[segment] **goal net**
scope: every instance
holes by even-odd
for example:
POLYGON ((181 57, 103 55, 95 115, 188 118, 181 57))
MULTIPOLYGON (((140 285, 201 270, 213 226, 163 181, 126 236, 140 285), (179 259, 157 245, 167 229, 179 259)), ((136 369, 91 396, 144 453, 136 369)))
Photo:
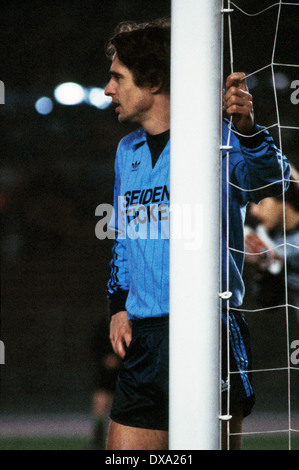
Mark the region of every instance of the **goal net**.
MULTIPOLYGON (((299 414, 298 406, 299 394, 299 307, 296 285, 299 292, 299 244, 294 232, 299 232, 299 223, 290 229, 288 199, 282 188, 287 183, 297 188, 299 184, 296 171, 299 167, 299 130, 296 106, 299 102, 299 61, 295 45, 299 15, 299 3, 268 0, 258 1, 191 0, 187 3, 181 0, 172 0, 172 60, 171 181, 170 314, 170 445, 172 449, 220 449, 221 422, 227 423, 224 431, 228 442, 233 433, 230 427, 231 408, 229 399, 224 413, 221 407, 221 300, 225 299, 227 316, 227 345, 230 340, 230 313, 245 312, 251 333, 253 362, 249 372, 253 378, 256 400, 252 414, 243 421, 242 437, 245 445, 269 448, 282 445, 286 449, 298 448, 299 414), (286 183, 282 170, 280 182, 282 213, 279 234, 273 238, 274 231, 267 231, 262 216, 255 217, 253 205, 247 207, 245 235, 254 234, 259 241, 257 250, 249 248, 247 241, 241 254, 245 257, 244 279, 246 290, 244 305, 238 309, 230 305, 229 254, 236 250, 230 244, 230 217, 228 204, 226 217, 227 247, 226 266, 221 266, 222 194, 220 190, 222 151, 226 151, 226 163, 230 160, 230 139, 235 130, 231 126, 227 142, 223 144, 221 132, 223 83, 227 75, 238 71, 245 72, 248 86, 254 98, 254 105, 257 122, 269 131, 282 155, 286 155, 294 170, 286 183), (192 238, 177 235, 187 208, 192 217, 192 238), (225 267, 227 283, 225 291, 221 288, 223 267, 225 267)), ((237 373, 228 366, 228 397, 232 376, 237 373)), ((233 185, 227 172, 226 185, 228 194, 233 185)), ((230 365, 229 347, 224 355, 230 365)))

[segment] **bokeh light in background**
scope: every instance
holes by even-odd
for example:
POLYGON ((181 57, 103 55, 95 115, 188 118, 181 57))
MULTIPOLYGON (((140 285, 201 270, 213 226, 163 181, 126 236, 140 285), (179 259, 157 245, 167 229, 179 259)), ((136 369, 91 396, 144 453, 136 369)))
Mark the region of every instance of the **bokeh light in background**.
POLYGON ((111 104, 112 100, 112 98, 108 96, 105 96, 103 88, 95 87, 88 90, 88 102, 99 109, 106 109, 111 104))
MULTIPOLYGON (((66 82, 68 83, 63 83, 55 87, 53 95, 57 103, 67 106, 73 106, 83 104, 87 104, 95 107, 100 110, 104 110, 109 107, 112 102, 112 98, 105 95, 105 89, 100 87, 92 87, 86 88, 74 82, 66 82)), ((36 100, 35 105, 34 105, 37 112, 42 115, 47 115, 52 112, 54 107, 53 101, 50 97, 43 96, 36 100)))
POLYGON ((44 115, 50 114, 52 112, 53 108, 53 102, 50 98, 46 97, 42 97, 38 99, 35 104, 35 108, 38 113, 44 115))
POLYGON ((68 83, 63 83, 59 85, 55 88, 54 93, 55 98, 60 104, 67 105, 77 105, 85 101, 85 92, 84 87, 76 83, 72 82, 66 82, 68 83))

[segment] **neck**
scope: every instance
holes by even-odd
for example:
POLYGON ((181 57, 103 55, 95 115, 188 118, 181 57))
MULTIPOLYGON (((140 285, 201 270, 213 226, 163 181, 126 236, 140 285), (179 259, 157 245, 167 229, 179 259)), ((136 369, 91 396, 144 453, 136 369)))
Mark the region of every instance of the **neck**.
POLYGON ((156 94, 155 97, 154 105, 153 105, 149 114, 142 124, 142 126, 148 134, 155 135, 160 134, 170 129, 170 96, 162 94, 156 94))

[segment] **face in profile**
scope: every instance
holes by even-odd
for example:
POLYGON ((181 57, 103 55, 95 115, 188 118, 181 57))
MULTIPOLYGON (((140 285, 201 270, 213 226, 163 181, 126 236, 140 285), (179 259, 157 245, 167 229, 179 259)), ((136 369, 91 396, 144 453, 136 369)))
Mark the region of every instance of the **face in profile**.
POLYGON ((117 54, 114 57, 110 70, 111 78, 105 90, 105 95, 112 97, 112 103, 116 105, 115 111, 118 115, 118 120, 121 122, 129 122, 143 124, 146 120, 150 118, 152 105, 153 105, 153 95, 151 87, 140 87, 135 84, 133 73, 119 60, 117 54))

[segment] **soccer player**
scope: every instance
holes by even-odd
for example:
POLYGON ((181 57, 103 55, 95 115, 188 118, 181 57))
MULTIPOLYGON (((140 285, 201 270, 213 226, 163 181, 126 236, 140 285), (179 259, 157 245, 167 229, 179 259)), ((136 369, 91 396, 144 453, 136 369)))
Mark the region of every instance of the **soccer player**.
MULTIPOLYGON (((119 122, 137 123, 140 127, 125 137, 118 146, 115 165, 114 205, 115 211, 111 226, 114 222, 115 237, 111 267, 111 275, 107 289, 111 305, 110 338, 114 351, 124 360, 116 388, 107 441, 107 450, 164 450, 168 448, 168 328, 169 306, 169 218, 170 190, 169 186, 170 126, 170 25, 168 21, 159 21, 148 24, 122 24, 108 44, 107 53, 111 60, 110 79, 105 91, 112 99, 119 122)), ((246 204, 252 199, 256 202, 264 197, 281 192, 282 186, 274 182, 281 179, 282 165, 288 176, 288 164, 281 156, 267 131, 255 125, 251 95, 248 91, 243 73, 234 73, 227 78, 224 105, 228 117, 232 116, 235 127, 239 133, 248 137, 231 136, 230 177, 235 185, 230 192, 231 236, 230 245, 238 250, 243 250, 243 221, 246 204), (267 186, 262 190, 250 191, 263 186, 267 186), (237 186, 247 190, 242 192, 237 186)), ((240 431, 243 417, 250 413, 254 399, 252 387, 247 373, 237 374, 231 384, 232 414, 231 432, 240 431)), ((236 370, 246 370, 249 366, 246 332, 246 324, 242 316, 232 312, 230 318, 232 324, 230 345, 236 370)), ((230 252, 230 282, 233 295, 231 305, 236 307, 241 305, 244 292, 242 277, 243 256, 237 252, 230 252)), ((223 374, 223 394, 226 392, 227 367, 224 363, 223 374)), ((223 139, 227 139, 228 125, 226 120, 223 124, 223 139)), ((226 260, 225 229, 223 235, 223 255, 226 260)), ((226 207, 223 207, 223 226, 226 226, 226 207)), ((223 276, 225 286, 226 273, 224 269, 223 276)), ((226 194, 226 183, 222 188, 226 194)))

